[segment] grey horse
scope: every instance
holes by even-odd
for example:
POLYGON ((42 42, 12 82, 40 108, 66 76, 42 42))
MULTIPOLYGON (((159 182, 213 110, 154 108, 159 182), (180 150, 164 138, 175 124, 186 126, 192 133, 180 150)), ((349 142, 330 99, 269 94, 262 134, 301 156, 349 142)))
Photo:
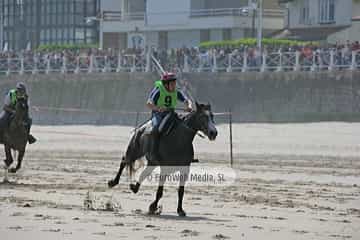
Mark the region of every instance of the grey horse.
MULTIPOLYGON (((146 124, 140 127, 132 137, 128 146, 124 157, 123 157, 116 177, 108 182, 110 189, 118 184, 121 174, 125 167, 129 167, 131 172, 136 161, 144 156, 148 159, 148 163, 146 167, 140 175, 138 182, 135 184, 130 184, 130 189, 137 194, 141 184, 152 172, 156 167, 160 165, 160 176, 165 176, 171 172, 180 172, 179 184, 178 193, 178 203, 177 212, 179 216, 187 216, 182 206, 185 183, 188 178, 191 163, 194 157, 193 140, 198 131, 202 132, 212 141, 216 139, 217 133, 210 104, 200 104, 196 103, 196 111, 188 114, 182 119, 176 117, 175 123, 171 130, 161 136, 159 147, 159 157, 158 161, 154 162, 149 161, 150 139, 148 128, 150 124, 146 124)), ((149 214, 154 214, 158 208, 158 203, 163 194, 163 188, 166 178, 160 177, 155 201, 153 201, 149 207, 149 214)))

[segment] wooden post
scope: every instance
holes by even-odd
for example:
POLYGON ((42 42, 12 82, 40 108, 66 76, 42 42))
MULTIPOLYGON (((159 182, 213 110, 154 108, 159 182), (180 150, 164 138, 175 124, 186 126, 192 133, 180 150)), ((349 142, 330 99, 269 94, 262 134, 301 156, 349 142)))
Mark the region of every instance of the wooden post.
POLYGON ((230 139, 229 138, 230 142, 230 164, 232 169, 233 165, 233 145, 232 130, 232 112, 230 108, 229 113, 229 129, 230 133, 229 137, 230 139))

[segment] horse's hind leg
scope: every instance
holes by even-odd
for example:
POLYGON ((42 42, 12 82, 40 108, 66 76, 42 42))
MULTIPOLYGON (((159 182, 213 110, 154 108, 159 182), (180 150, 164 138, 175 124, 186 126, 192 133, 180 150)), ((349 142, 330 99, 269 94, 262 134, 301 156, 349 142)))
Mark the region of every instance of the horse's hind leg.
POLYGON ((19 151, 18 155, 16 168, 11 168, 10 171, 12 173, 16 173, 21 167, 22 162, 25 152, 25 150, 20 150, 22 151, 19 151))
POLYGON ((124 160, 124 158, 122 158, 118 172, 115 178, 109 181, 108 180, 108 184, 109 188, 111 188, 115 186, 119 183, 120 178, 123 171, 126 166, 126 164, 124 160))
POLYGON ((144 169, 140 175, 139 180, 135 183, 137 184, 130 184, 130 189, 136 194, 138 191, 140 187, 140 186, 145 179, 150 175, 155 168, 157 166, 147 165, 145 169, 144 169))
POLYGON ((4 146, 5 150, 6 158, 4 161, 5 164, 7 168, 13 163, 13 159, 11 151, 11 148, 7 145, 4 146))

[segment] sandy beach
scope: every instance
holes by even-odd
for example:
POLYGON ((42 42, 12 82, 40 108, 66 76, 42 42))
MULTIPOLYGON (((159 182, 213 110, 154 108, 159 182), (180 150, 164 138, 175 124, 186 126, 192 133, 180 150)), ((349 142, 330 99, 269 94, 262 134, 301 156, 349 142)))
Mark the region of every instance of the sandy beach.
MULTIPOLYGON (((198 137, 194 141, 196 156, 201 162, 193 164, 194 170, 206 168, 222 171, 231 180, 226 184, 190 184, 185 188, 184 207, 188 217, 182 218, 177 216, 177 188, 170 184, 165 186, 164 196, 161 201, 162 213, 158 216, 147 216, 148 205, 154 200, 156 184, 144 184, 136 195, 129 190, 128 184, 130 180, 128 174, 124 173, 118 186, 112 189, 107 188, 107 183, 117 172, 121 157, 130 137, 132 128, 123 126, 33 126, 33 132, 40 140, 34 145, 29 146, 20 172, 9 176, 10 183, 0 183, 0 235, 2 240, 33 239, 226 239, 267 239, 271 240, 306 239, 360 239, 360 123, 328 123, 288 124, 234 124, 234 166, 230 169, 229 150, 229 131, 227 125, 218 125, 219 135, 215 143, 198 137), (84 207, 84 201, 90 199, 93 207, 84 207)), ((0 150, 0 160, 5 158, 3 150, 0 150)), ((4 176, 4 170, 0 170, 0 182, 4 176)))

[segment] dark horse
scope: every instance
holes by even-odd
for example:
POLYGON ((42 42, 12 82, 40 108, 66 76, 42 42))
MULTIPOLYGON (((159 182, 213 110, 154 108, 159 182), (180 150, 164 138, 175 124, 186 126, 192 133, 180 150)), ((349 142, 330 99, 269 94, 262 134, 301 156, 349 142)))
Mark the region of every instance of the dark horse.
POLYGON ((17 164, 15 168, 11 168, 9 172, 15 173, 21 168, 21 164, 23 159, 28 139, 28 132, 27 127, 25 123, 25 120, 28 115, 28 107, 27 102, 25 98, 19 98, 15 106, 16 111, 8 127, 7 126, 2 134, 0 131, 0 143, 4 144, 6 157, 4 161, 6 166, 6 171, 14 161, 12 156, 11 149, 18 151, 18 155, 17 164))
MULTIPOLYGON (((182 207, 185 183, 190 169, 190 165, 194 157, 193 140, 199 130, 208 136, 209 140, 215 140, 217 135, 217 130, 214 124, 213 115, 210 104, 206 105, 196 103, 196 111, 188 114, 182 119, 177 118, 173 127, 169 133, 162 135, 159 145, 159 159, 158 164, 148 161, 148 165, 140 175, 139 180, 136 184, 130 184, 130 189, 135 193, 137 193, 141 184, 152 172, 160 164, 160 176, 165 176, 173 172, 180 172, 179 184, 178 195, 178 203, 177 212, 179 216, 187 216, 182 207)), ((132 137, 129 144, 125 155, 122 160, 116 177, 108 182, 108 187, 113 187, 118 184, 123 170, 127 165, 130 169, 130 174, 133 169, 134 162, 146 155, 146 158, 149 159, 150 137, 148 131, 149 123, 139 128, 132 137)), ((155 214, 158 207, 158 203, 163 193, 163 188, 166 178, 160 177, 155 201, 149 206, 149 214, 155 214)))

